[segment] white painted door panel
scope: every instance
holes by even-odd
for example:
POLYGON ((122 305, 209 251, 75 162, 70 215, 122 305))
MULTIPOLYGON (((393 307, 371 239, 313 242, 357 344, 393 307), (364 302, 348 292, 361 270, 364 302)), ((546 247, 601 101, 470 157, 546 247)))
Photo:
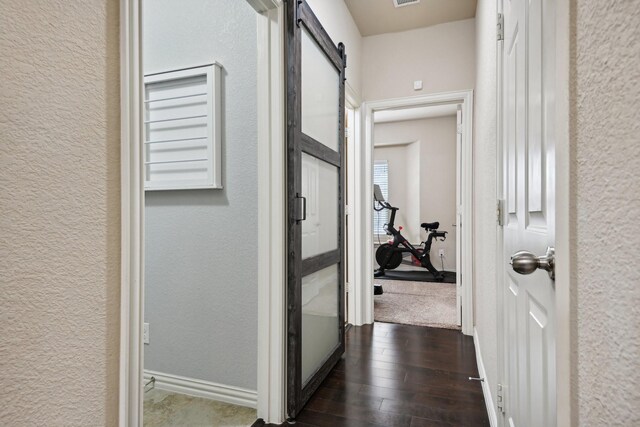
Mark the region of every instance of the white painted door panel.
POLYGON ((555 356, 555 286, 547 272, 541 269, 527 276, 515 273, 509 264, 511 255, 521 250, 526 250, 538 256, 545 255, 547 247, 555 247, 555 181, 554 96, 553 75, 555 54, 553 0, 506 0, 504 4, 503 81, 503 160, 505 212, 503 265, 505 270, 502 286, 504 315, 503 319, 504 383, 506 425, 521 426, 554 426, 556 417, 555 356))

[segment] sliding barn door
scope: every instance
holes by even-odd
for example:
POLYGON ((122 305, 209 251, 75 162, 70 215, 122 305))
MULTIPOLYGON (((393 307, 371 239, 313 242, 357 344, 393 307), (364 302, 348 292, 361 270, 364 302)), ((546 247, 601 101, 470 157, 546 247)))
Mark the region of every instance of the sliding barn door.
POLYGON ((287 295, 288 325, 287 391, 288 417, 295 417, 344 352, 344 200, 343 196, 344 180, 344 80, 345 58, 343 46, 335 46, 305 1, 287 1, 286 31, 288 184, 288 289, 287 295))

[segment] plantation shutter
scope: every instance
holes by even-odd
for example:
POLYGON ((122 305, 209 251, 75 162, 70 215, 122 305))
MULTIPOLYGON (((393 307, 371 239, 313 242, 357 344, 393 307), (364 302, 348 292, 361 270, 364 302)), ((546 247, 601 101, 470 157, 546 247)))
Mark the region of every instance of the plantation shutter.
MULTIPOLYGON (((376 160, 374 163, 374 184, 379 185, 381 191, 384 199, 388 201, 388 162, 385 160, 376 160)), ((389 219, 389 211, 385 209, 375 212, 374 219, 374 234, 378 235, 386 233, 384 227, 387 223, 389 219)))

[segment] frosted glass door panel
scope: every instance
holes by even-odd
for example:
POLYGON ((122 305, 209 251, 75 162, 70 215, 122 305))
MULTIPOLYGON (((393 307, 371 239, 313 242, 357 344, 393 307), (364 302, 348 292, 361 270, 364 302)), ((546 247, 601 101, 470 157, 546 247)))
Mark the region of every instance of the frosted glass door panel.
POLYGON ((306 199, 306 220, 302 221, 302 259, 304 259, 327 252, 338 249, 338 218, 339 214, 338 205, 338 188, 339 170, 334 166, 305 153, 302 153, 302 194, 306 199))
POLYGON ((302 29, 301 54, 302 71, 301 76, 302 132, 337 152, 338 150, 338 142, 339 86, 340 74, 309 34, 306 29, 302 29))
POLYGON ((306 383, 313 373, 320 368, 339 343, 338 296, 338 265, 336 264, 302 278, 302 383, 306 383))

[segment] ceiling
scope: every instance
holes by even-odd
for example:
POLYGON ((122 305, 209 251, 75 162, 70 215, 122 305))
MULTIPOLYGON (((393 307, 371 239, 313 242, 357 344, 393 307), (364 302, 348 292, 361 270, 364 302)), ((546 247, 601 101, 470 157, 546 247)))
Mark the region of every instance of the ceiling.
POLYGON ((447 104, 443 105, 422 107, 378 111, 374 113, 374 123, 381 123, 403 121, 447 116, 456 114, 457 108, 457 104, 447 104))
POLYGON ((368 36, 386 33, 403 31, 460 20, 467 19, 475 17, 476 6, 477 0, 422 0, 418 3, 396 8, 391 0, 344 0, 362 36, 368 36))

